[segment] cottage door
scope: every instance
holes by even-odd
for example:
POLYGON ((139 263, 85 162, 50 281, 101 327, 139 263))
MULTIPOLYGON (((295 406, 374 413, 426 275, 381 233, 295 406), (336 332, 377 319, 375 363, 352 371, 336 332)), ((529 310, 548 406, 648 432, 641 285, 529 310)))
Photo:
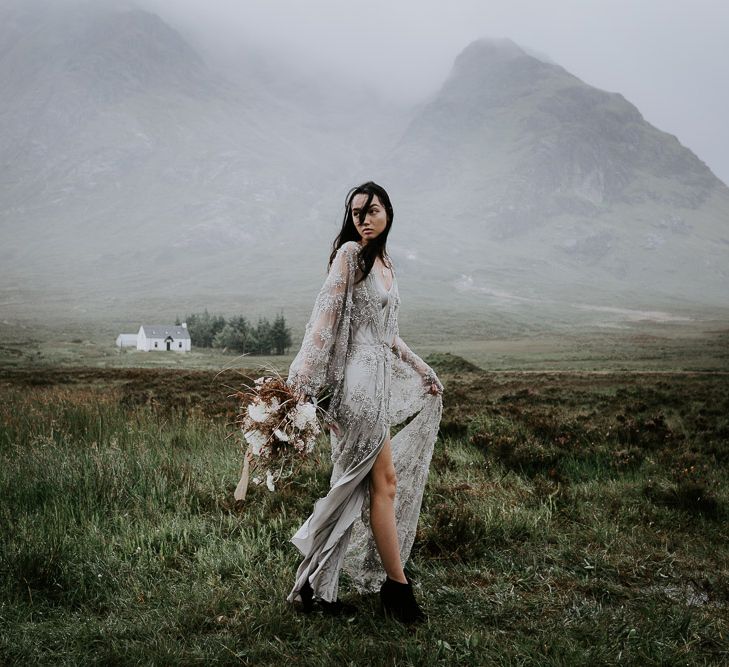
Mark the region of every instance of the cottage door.
POLYGON ((166 350, 169 351, 170 351, 171 347, 171 342, 173 341, 172 337, 168 336, 165 340, 166 344, 166 350))

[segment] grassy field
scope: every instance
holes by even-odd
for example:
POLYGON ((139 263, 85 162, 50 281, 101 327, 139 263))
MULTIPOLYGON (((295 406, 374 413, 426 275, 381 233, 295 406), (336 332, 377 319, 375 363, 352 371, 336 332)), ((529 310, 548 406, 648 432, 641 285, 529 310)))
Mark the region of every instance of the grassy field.
POLYGON ((330 470, 326 438, 319 440, 318 455, 294 484, 274 494, 253 486, 244 505, 232 500, 240 461, 231 423, 237 405, 229 395, 241 382, 243 370, 222 373, 201 369, 132 368, 6 363, 0 369, 0 595, 0 661, 7 664, 490 665, 716 665, 729 663, 729 376, 724 372, 617 372, 482 371, 451 355, 428 356, 446 386, 444 412, 408 573, 430 618, 426 626, 409 629, 379 616, 376 596, 357 596, 343 574, 339 595, 361 608, 353 617, 300 616, 286 602, 299 556, 289 539, 328 487, 330 470))
MULTIPOLYGON (((420 326, 413 320, 403 327, 402 336, 421 356, 436 353, 444 348, 485 370, 573 370, 600 371, 608 370, 665 371, 690 370, 729 370, 729 327, 726 321, 707 316, 686 321, 622 320, 606 320, 601 326, 564 324, 559 328, 540 328, 537 320, 531 323, 529 334, 517 335, 512 332, 501 337, 480 330, 474 322, 454 323, 452 330, 431 330, 425 322, 420 326)), ((140 352, 135 349, 118 349, 115 345, 116 333, 122 329, 91 322, 60 327, 41 322, 0 321, 0 368, 49 367, 145 368, 212 369, 255 367, 259 364, 269 364, 285 372, 299 346, 294 345, 287 355, 264 357, 242 356, 193 346, 191 353, 140 352)))

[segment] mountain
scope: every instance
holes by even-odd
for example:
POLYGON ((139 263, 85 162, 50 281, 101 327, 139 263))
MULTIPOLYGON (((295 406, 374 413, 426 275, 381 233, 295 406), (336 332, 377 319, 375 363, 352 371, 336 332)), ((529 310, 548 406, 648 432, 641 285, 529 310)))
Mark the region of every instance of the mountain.
POLYGON ((404 134, 379 165, 391 183, 406 195, 402 203, 411 222, 408 235, 416 245, 428 246, 425 240, 448 230, 452 255, 441 263, 451 269, 451 282, 467 291, 489 286, 526 296, 589 293, 602 299, 618 295, 633 300, 659 298, 666 302, 678 298, 727 303, 726 280, 729 275, 729 190, 709 168, 674 136, 652 127, 623 96, 591 87, 556 64, 539 60, 510 40, 481 39, 463 49, 442 87, 412 120, 404 134))
POLYGON ((290 66, 277 57, 246 47, 224 68, 158 16, 130 4, 83 0, 58 5, 48 0, 14 1, 0 5, 0 134, 0 254, 3 310, 32 318, 41 314, 111 320, 131 313, 174 314, 200 309, 269 314, 278 308, 299 321, 308 315, 342 216, 344 195, 352 185, 371 178, 384 184, 394 200, 395 218, 390 244, 404 298, 424 321, 500 321, 489 332, 584 317, 584 308, 677 308, 726 305, 729 191, 694 154, 673 137, 651 126, 623 96, 594 89, 552 62, 507 40, 478 39, 457 56, 450 74, 436 94, 412 107, 398 107, 357 85, 290 66))
MULTIPOLYGON (((9 93, 0 99, 0 168, 0 229, 4 272, 21 284, 86 293, 143 294, 168 293, 171 280, 183 291, 236 289, 255 275, 270 272, 269 249, 288 242, 287 264, 301 251, 300 237, 307 239, 324 226, 317 210, 324 192, 331 195, 331 184, 356 166, 346 141, 332 140, 330 129, 339 113, 343 133, 348 109, 340 102, 321 112, 327 96, 309 82, 299 80, 287 100, 280 96, 287 72, 263 67, 266 58, 251 53, 252 63, 239 62, 236 76, 211 67, 182 36, 154 14, 129 5, 85 2, 64 5, 63 11, 54 3, 31 0, 5 9, 0 36, 0 86, 9 93)), ((347 105, 360 101, 353 95, 347 105)))

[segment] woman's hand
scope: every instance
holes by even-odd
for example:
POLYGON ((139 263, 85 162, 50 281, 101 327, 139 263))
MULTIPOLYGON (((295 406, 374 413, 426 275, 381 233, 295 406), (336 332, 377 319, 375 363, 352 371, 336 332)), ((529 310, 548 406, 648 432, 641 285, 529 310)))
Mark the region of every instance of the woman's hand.
POLYGON ((435 395, 442 394, 444 389, 442 384, 432 368, 428 367, 422 378, 423 383, 427 393, 435 395))
POLYGON ((442 394, 442 390, 435 382, 431 382, 431 383, 426 384, 426 389, 428 393, 435 395, 442 394))
POLYGON ((311 400, 311 396, 303 391, 299 391, 294 394, 294 396, 297 404, 304 402, 310 402, 311 400))

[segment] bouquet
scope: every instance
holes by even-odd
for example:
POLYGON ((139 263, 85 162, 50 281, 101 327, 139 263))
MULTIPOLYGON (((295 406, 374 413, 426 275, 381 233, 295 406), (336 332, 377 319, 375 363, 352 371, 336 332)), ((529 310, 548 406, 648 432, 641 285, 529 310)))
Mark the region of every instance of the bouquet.
MULTIPOLYGON (((246 389, 237 391, 235 396, 241 400, 241 410, 235 422, 241 437, 239 441, 244 454, 242 474, 234 494, 235 500, 243 500, 246 495, 250 474, 254 471, 265 477, 267 489, 274 491, 279 480, 290 477, 294 474, 313 451, 316 439, 321 430, 316 411, 326 414, 317 404, 316 399, 312 402, 298 402, 294 392, 280 375, 274 371, 275 375, 256 379, 253 386, 245 385, 246 389)), ((258 476, 253 476, 253 484, 260 484, 263 480, 258 476)))

